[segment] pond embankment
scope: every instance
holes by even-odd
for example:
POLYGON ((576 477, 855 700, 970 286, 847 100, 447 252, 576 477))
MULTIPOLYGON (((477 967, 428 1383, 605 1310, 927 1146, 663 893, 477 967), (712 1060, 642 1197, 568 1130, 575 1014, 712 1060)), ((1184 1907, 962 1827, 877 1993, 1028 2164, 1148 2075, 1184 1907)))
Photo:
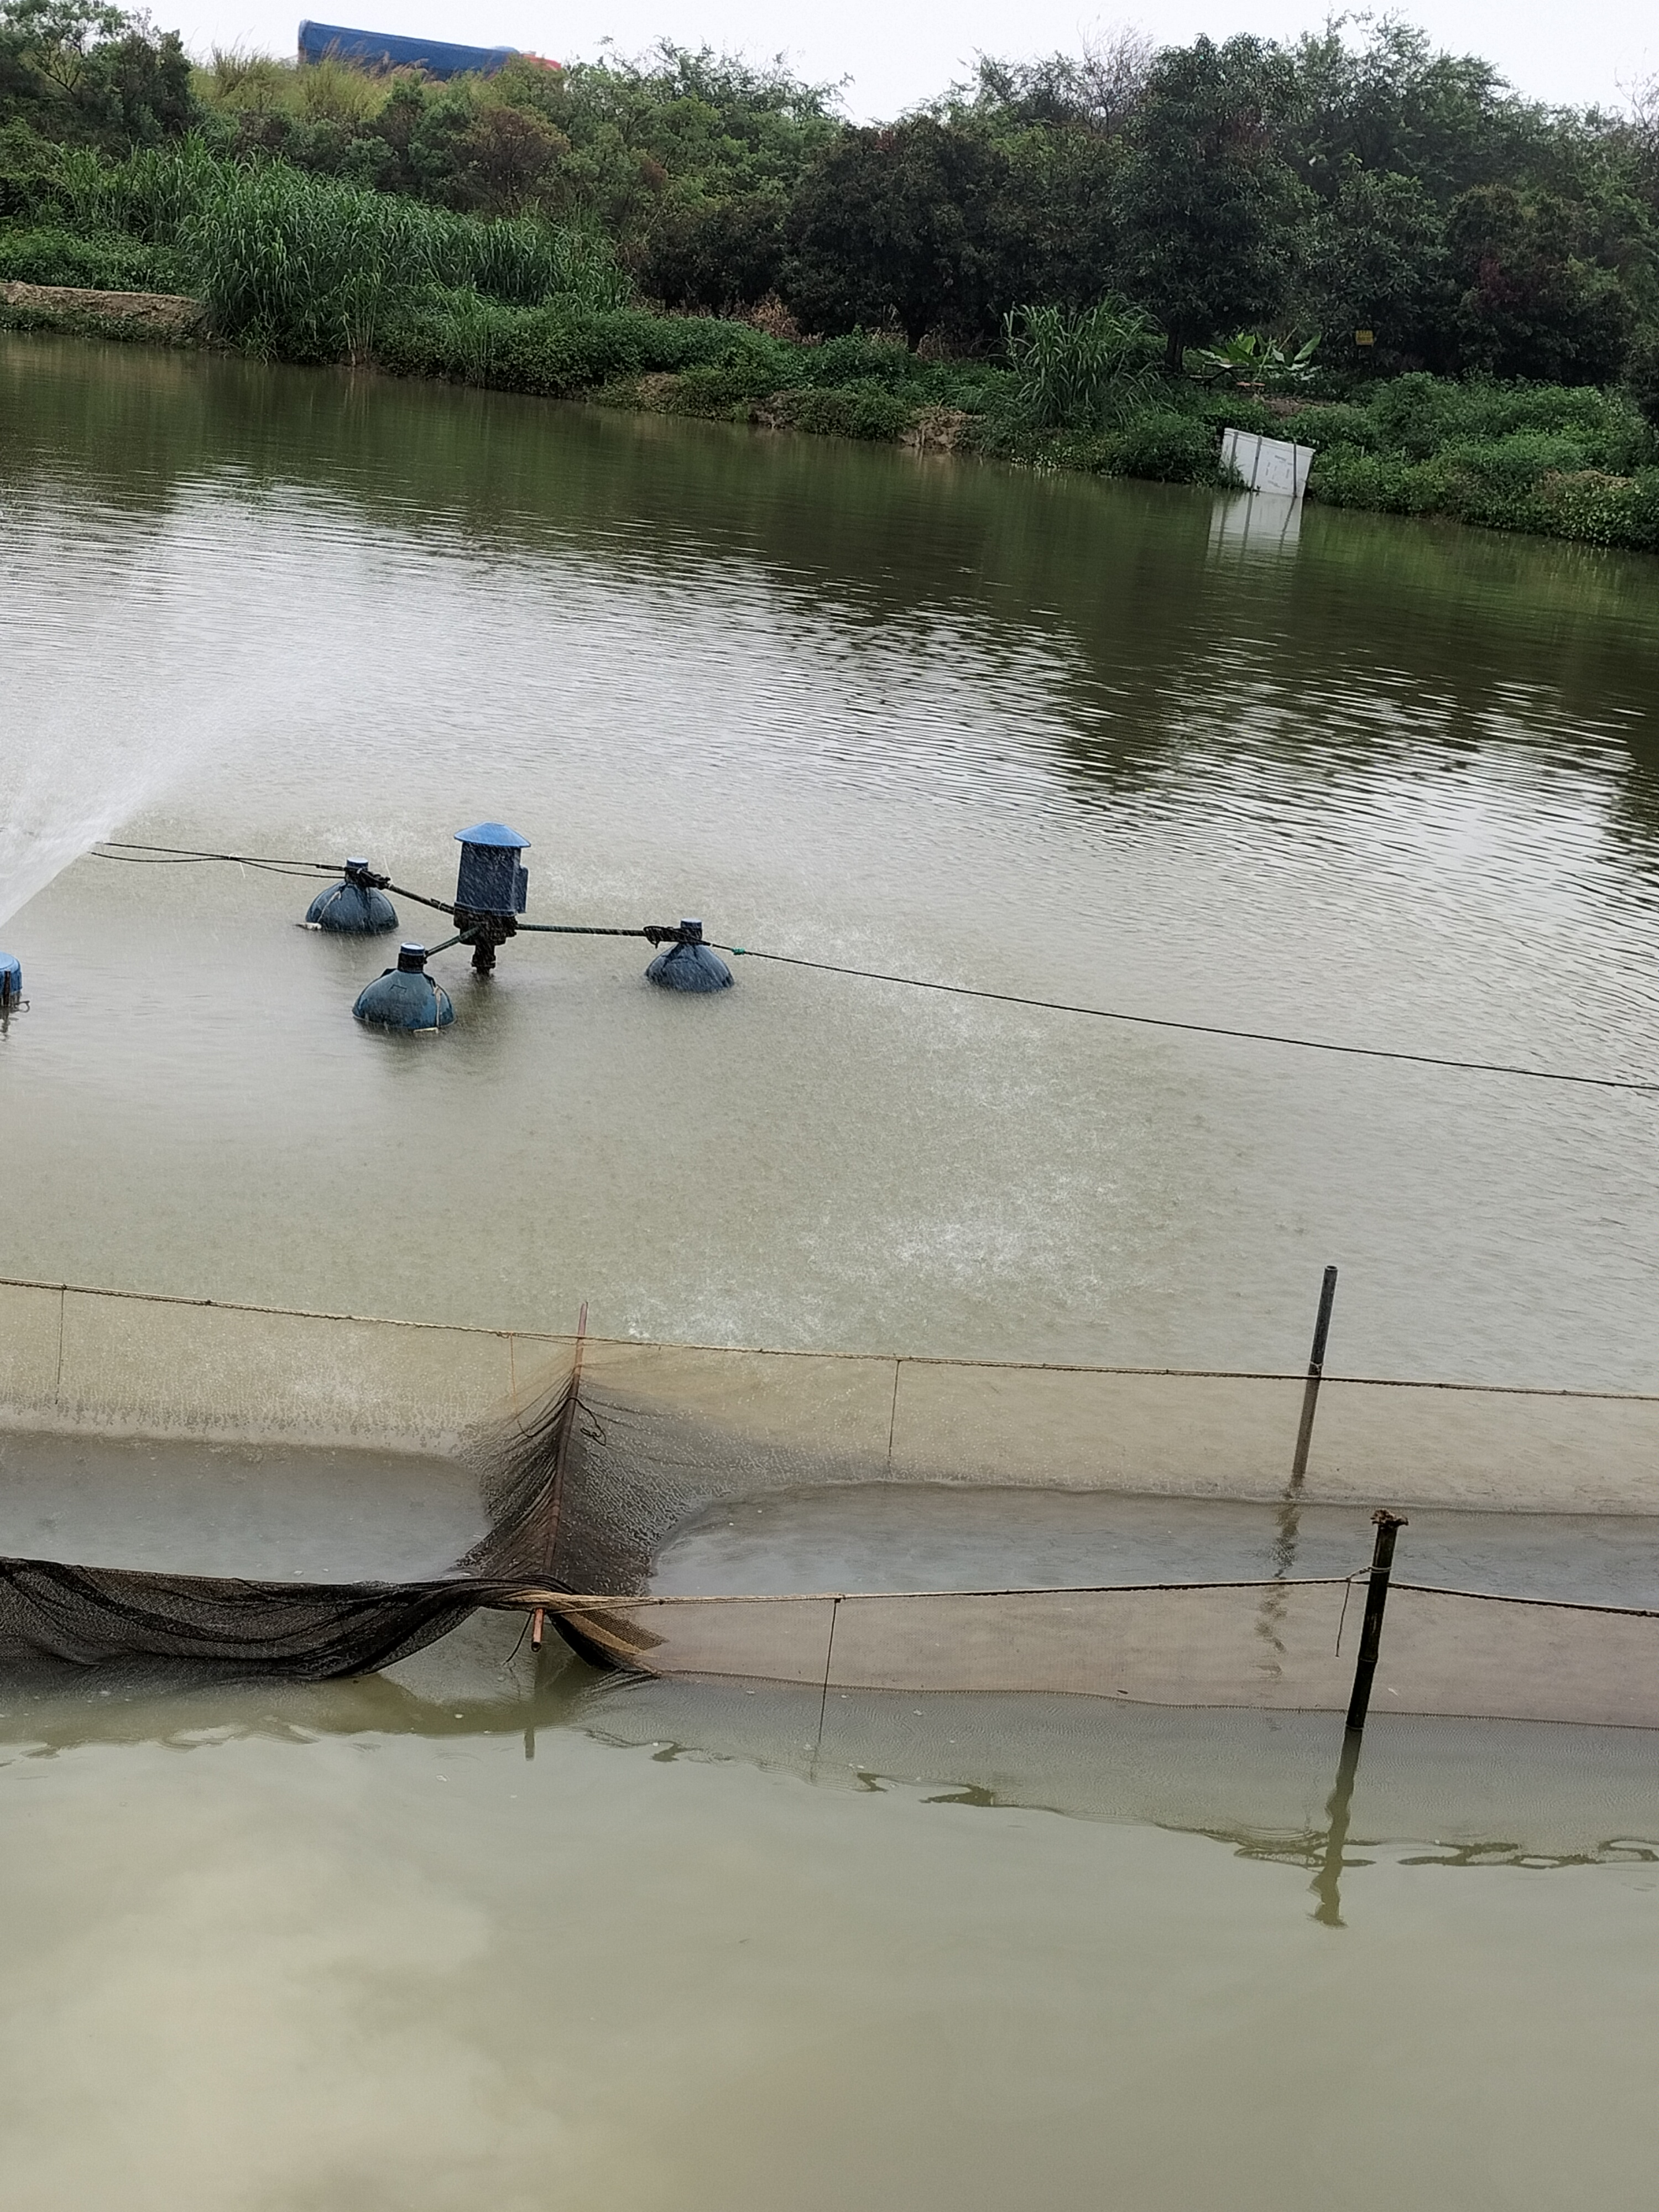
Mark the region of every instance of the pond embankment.
POLYGON ((1309 497, 1329 504, 1633 550, 1659 552, 1659 437, 1626 396, 1586 386, 1459 382, 1418 373, 1376 381, 1341 399, 1201 387, 1180 379, 1151 378, 1107 427, 1082 430, 1035 428, 1023 416, 1011 373, 989 360, 931 360, 878 337, 805 341, 733 319, 680 315, 561 295, 538 306, 512 305, 471 288, 393 307, 349 339, 329 341, 320 322, 302 343, 258 315, 240 325, 210 297, 15 282, 0 284, 0 325, 190 347, 210 345, 320 364, 346 357, 396 376, 878 443, 927 453, 980 456, 1046 470, 1190 484, 1219 482, 1221 436, 1229 427, 1296 441, 1315 448, 1309 497))
POLYGON ((201 303, 187 295, 137 291, 116 291, 16 282, 0 282, 0 325, 15 328, 41 328, 83 335, 152 341, 172 344, 199 344, 206 341, 205 319, 201 303))

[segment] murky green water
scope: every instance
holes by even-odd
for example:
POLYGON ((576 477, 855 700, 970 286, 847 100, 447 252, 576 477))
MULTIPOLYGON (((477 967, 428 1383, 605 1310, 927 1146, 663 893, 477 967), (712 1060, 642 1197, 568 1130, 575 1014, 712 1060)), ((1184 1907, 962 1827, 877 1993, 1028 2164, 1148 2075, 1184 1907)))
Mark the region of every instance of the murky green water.
MULTIPOLYGON (((732 941, 1127 1010, 1589 1070, 1658 1071, 1655 565, 1310 509, 1296 534, 1251 533, 1207 495, 1078 483, 465 394, 11 339, 0 343, 0 941, 23 957, 33 1005, 0 1042, 0 1273, 415 1316, 558 1328, 584 1297, 606 1333, 1194 1365, 1293 1367, 1325 1261, 1342 1265, 1334 1370, 1621 1389, 1658 1388, 1654 1102, 1309 1055, 957 1001, 753 964, 718 1002, 673 1001, 640 983, 643 946, 520 942, 487 991, 450 966, 460 1019, 441 1040, 401 1046, 356 1028, 349 1000, 386 956, 291 928, 307 893, 283 878, 76 860, 98 833, 271 854, 369 853, 403 880, 447 890, 456 827, 498 815, 531 836, 532 916, 638 922, 699 912, 732 941)), ((0 2016, 9 2203, 202 2208, 971 2205, 1520 2206, 1638 2196, 1659 2148, 1648 2079, 1659 1952, 1652 1745, 1607 1732, 1380 1723, 1361 1772, 1338 1909, 1326 1878, 1333 1728, 963 1701, 810 1711, 786 1695, 614 1690, 483 1638, 398 1680, 303 1694, 6 1692, 0 1726, 9 1968, 0 2016)))

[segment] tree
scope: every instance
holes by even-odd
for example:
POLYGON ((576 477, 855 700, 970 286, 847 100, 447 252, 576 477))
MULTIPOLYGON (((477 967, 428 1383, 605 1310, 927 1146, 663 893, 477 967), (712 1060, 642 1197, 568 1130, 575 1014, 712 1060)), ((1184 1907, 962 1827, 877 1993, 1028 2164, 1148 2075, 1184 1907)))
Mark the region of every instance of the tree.
POLYGON ((1081 131, 1108 138, 1120 134, 1141 103, 1155 57, 1151 42, 1139 32, 1123 28, 1103 40, 1085 40, 1079 56, 1059 52, 1024 64, 979 54, 972 86, 954 88, 939 107, 942 118, 970 114, 994 127, 1021 130, 1031 125, 1081 131))
POLYGON ((1632 315, 1615 272, 1581 255, 1577 212, 1548 193, 1525 197, 1509 186, 1481 186, 1459 197, 1448 218, 1448 242, 1460 289, 1455 320, 1462 367, 1498 375, 1570 384, 1605 383, 1616 378, 1631 343, 1632 315))
POLYGON ((135 26, 123 9, 95 0, 6 0, 0 10, 0 34, 41 78, 72 99, 87 78, 89 58, 100 47, 125 37, 135 26))
POLYGON ((1006 164, 988 231, 994 258, 990 285, 998 313, 1034 301, 1082 311, 1113 288, 1117 256, 1114 195, 1125 159, 1121 140, 1079 129, 1030 128, 998 141, 1006 164))
POLYGON ((996 325, 994 209, 1007 173, 1006 156, 981 133, 920 117, 889 129, 850 129, 807 171, 793 195, 786 227, 789 252, 781 289, 802 328, 826 334, 897 324, 913 351, 930 331, 942 330, 962 340, 990 337, 996 325))
POLYGON ((1301 178, 1330 201, 1356 169, 1409 177, 1443 210, 1456 193, 1516 169, 1550 128, 1546 112, 1515 99, 1493 66, 1476 58, 1434 52, 1420 28, 1386 16, 1358 46, 1345 43, 1341 18, 1297 43, 1291 54, 1297 98, 1283 139, 1285 151, 1301 178))
POLYGON ((570 151, 569 139, 538 115, 496 100, 481 103, 469 125, 454 143, 460 204, 492 215, 518 215, 542 202, 563 156, 570 151))
POLYGON ((783 270, 785 203, 772 194, 753 194, 745 198, 668 211, 650 234, 639 268, 640 281, 646 292, 667 307, 720 314, 755 307, 777 289, 783 270))
POLYGON ((1178 369, 1185 349, 1218 333, 1272 319, 1289 298, 1298 260, 1297 226, 1309 210, 1309 198, 1274 147, 1274 131, 1292 91, 1282 53, 1257 40, 1239 36, 1218 46, 1206 38, 1159 54, 1133 128, 1131 154, 1119 193, 1118 219, 1124 289, 1155 316, 1166 334, 1168 365, 1178 369))
POLYGON ((180 133, 194 121, 188 60, 177 33, 156 34, 145 19, 97 0, 0 0, 0 112, 31 123, 60 142, 90 142, 120 150, 180 133))
POLYGON ((1455 300, 1442 221, 1426 191, 1413 177, 1355 167, 1341 180, 1333 204, 1322 210, 1311 230, 1304 301, 1307 321, 1328 335, 1322 359, 1340 361, 1358 328, 1374 331, 1373 366, 1441 365, 1453 343, 1451 327, 1455 300))

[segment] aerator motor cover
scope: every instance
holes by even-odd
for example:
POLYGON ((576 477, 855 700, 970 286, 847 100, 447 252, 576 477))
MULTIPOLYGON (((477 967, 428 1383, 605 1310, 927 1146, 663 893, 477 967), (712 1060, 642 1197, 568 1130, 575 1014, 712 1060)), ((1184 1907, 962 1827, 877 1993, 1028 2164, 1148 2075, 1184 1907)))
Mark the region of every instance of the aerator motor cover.
POLYGON ((518 861, 518 853, 527 848, 530 842, 501 823, 485 822, 454 834, 463 848, 458 875, 455 907, 481 915, 513 916, 524 913, 527 901, 527 870, 518 861))

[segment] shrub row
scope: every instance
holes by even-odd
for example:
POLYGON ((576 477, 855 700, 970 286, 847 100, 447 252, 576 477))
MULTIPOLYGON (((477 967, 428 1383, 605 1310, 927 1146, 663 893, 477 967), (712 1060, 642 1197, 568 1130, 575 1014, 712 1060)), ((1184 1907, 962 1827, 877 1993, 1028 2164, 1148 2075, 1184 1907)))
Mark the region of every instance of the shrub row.
POLYGON ((1659 551, 1659 467, 1643 467, 1626 476, 1585 466, 1570 449, 1556 457, 1565 465, 1529 470, 1517 465, 1514 441, 1498 441, 1488 449, 1468 443, 1421 462, 1340 446, 1322 455, 1314 465, 1310 487, 1313 496, 1332 504, 1413 515, 1441 514, 1482 526, 1645 551, 1659 551))
POLYGON ((180 289, 183 274, 173 254, 129 239, 87 238, 62 228, 45 228, 0 232, 0 281, 113 291, 175 292, 180 289))

